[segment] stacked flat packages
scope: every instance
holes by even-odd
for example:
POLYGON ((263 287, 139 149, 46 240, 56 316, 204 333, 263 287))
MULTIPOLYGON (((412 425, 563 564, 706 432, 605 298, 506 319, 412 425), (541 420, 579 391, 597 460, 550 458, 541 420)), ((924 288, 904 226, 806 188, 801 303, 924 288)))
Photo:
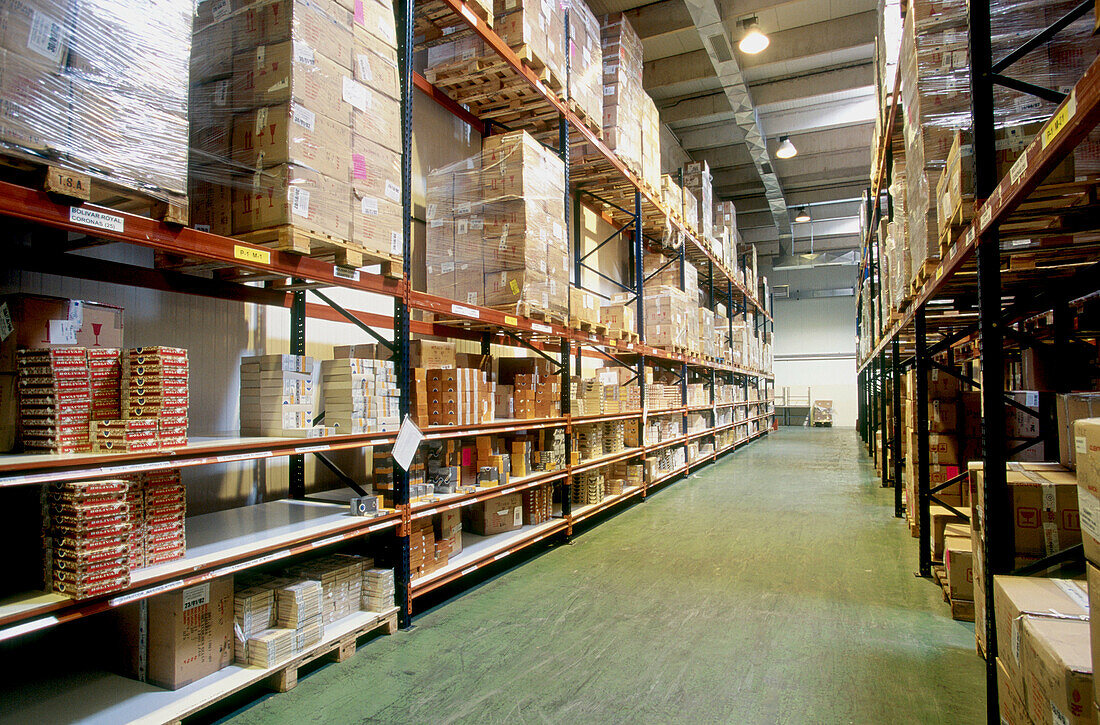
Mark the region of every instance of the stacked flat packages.
POLYGON ((121 356, 121 413, 126 420, 156 420, 159 445, 163 448, 183 447, 187 442, 189 395, 189 365, 187 350, 173 347, 155 346, 127 349, 121 356))
POLYGON ((195 148, 190 171, 194 195, 206 202, 207 217, 194 220, 218 233, 237 234, 284 226, 330 238, 352 249, 390 258, 401 256, 401 126, 393 8, 373 0, 347 5, 328 0, 273 0, 236 4, 208 0, 198 6, 192 63, 192 136, 195 148))
POLYGON ((0 10, 4 17, 0 43, 0 142, 5 152, 70 168, 155 198, 183 202, 187 176, 188 59, 191 42, 192 3, 181 0, 151 0, 136 14, 128 3, 110 0, 34 0, 2 3, 0 10))
POLYGON ((243 357, 241 365, 241 387, 240 406, 242 435, 275 436, 307 436, 313 427, 314 415, 314 383, 313 379, 314 361, 310 356, 275 354, 270 355, 243 357))
POLYGON ((427 283, 432 292, 452 299, 523 313, 538 311, 564 320, 568 303, 568 241, 564 225, 564 172, 561 160, 523 131, 487 137, 480 155, 429 173, 427 195, 427 283))
POLYGON ((339 358, 321 362, 322 388, 326 427, 335 427, 339 433, 362 433, 380 431, 396 431, 400 424, 399 407, 399 394, 394 363, 390 360, 380 360, 357 358, 339 358))
POLYGON ((105 480, 50 484, 43 492, 45 589, 79 599, 91 598, 128 587, 130 581, 129 536, 131 525, 126 495, 130 484, 124 480, 105 480))
POLYGON ((87 357, 83 348, 62 348, 47 350, 20 350, 17 356, 21 435, 26 450, 59 453, 87 452, 90 448, 90 423, 91 397, 89 382, 87 357))

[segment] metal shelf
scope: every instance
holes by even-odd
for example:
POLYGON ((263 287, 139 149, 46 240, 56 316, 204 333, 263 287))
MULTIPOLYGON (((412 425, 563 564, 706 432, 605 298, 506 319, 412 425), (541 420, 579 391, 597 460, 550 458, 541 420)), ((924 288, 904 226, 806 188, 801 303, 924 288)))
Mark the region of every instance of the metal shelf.
POLYGON ((369 534, 397 527, 400 517, 398 513, 372 518, 352 516, 348 507, 334 504, 286 499, 187 518, 188 548, 183 558, 133 571, 129 588, 100 598, 78 601, 57 594, 35 591, 18 594, 0 601, 0 641, 93 614, 168 591, 179 589, 369 534))
POLYGON ((572 513, 571 519, 571 523, 575 524, 610 508, 635 496, 644 495, 645 487, 643 486, 626 487, 621 494, 605 497, 600 503, 581 506, 572 513))

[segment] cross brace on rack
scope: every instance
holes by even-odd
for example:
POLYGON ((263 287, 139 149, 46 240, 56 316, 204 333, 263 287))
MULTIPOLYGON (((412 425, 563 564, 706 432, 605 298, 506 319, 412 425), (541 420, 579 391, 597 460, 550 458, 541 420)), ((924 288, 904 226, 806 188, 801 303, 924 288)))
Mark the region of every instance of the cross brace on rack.
POLYGON ((1059 552, 1045 557, 1024 567, 1011 571, 1011 576, 1032 576, 1053 567, 1068 563, 1083 565, 1085 561, 1083 544, 1077 544, 1059 552))
POLYGON ((339 314, 376 339, 379 343, 383 345, 392 352, 395 348, 395 343, 387 339, 370 326, 360 320, 333 300, 320 291, 315 289, 311 289, 312 293, 319 298, 339 314))
POLYGON ((369 495, 367 491, 360 486, 354 479, 345 473, 323 453, 315 452, 314 457, 339 478, 342 483, 353 490, 360 496, 365 496, 369 495))
POLYGON ((503 328, 500 331, 515 341, 522 346, 534 352, 555 366, 561 366, 560 362, 549 355, 542 350, 534 346, 527 340, 517 335, 513 331, 503 328))

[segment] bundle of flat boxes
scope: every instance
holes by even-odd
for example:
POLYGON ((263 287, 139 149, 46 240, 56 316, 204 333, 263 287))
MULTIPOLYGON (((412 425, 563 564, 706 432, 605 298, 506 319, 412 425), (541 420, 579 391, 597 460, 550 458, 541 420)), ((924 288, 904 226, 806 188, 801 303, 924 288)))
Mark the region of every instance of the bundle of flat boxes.
POLYGON ((576 426, 575 438, 576 446, 576 452, 581 460, 589 460, 603 455, 603 423, 593 423, 576 426))
POLYGON ((644 465, 625 461, 620 461, 613 464, 607 468, 608 475, 613 479, 622 481, 624 489, 629 488, 642 486, 644 479, 644 465))
POLYGON ((605 412, 603 408, 604 394, 604 385, 597 379, 574 380, 572 381, 571 401, 572 414, 581 416, 590 415, 598 415, 605 412))
POLYGON ((552 508, 553 494, 551 485, 542 485, 522 492, 523 522, 524 526, 541 524, 551 520, 553 513, 552 508))
POLYGON ((336 428, 338 433, 363 433, 381 431, 396 431, 400 424, 399 408, 400 394, 397 386, 396 371, 393 361, 356 358, 339 358, 321 362, 321 387, 326 426, 336 428))
POLYGON ((682 393, 680 385, 669 385, 658 383, 647 382, 645 390, 646 396, 646 409, 651 412, 678 408, 682 407, 682 393))
POLYGON ((426 374, 426 383, 428 399, 428 418, 431 425, 472 425, 493 421, 495 403, 493 387, 485 371, 471 368, 429 369, 426 374))
POLYGON ((319 582, 321 587, 321 618, 324 624, 330 624, 349 615, 359 609, 364 564, 361 558, 342 556, 331 556, 307 562, 287 569, 287 575, 294 577, 319 582))
POLYGON ((89 379, 89 388, 91 403, 91 420, 96 421, 109 421, 121 419, 122 415, 121 377, 122 375, 120 350, 116 348, 87 348, 89 379))
POLYGON ((602 423, 603 429, 602 438, 604 454, 617 453, 625 448, 624 421, 606 421, 602 423))
POLYGON ((53 453, 69 453, 86 452, 91 449, 90 434, 91 399, 87 358, 84 348, 59 348, 46 350, 21 350, 17 352, 18 368, 18 381, 21 433, 24 446, 28 451, 45 451, 53 453))
POLYGON ((272 627, 275 616, 275 599, 274 590, 265 585, 266 579, 257 581, 255 577, 237 577, 234 595, 234 630, 235 634, 234 661, 245 666, 250 663, 250 643, 257 637, 272 627))
POLYGON ((394 18, 391 7, 372 0, 356 3, 354 11, 334 1, 268 0, 234 7, 212 1, 200 4, 195 27, 191 69, 192 89, 191 136, 196 149, 191 162, 192 193, 205 213, 193 221, 218 234, 239 234, 285 226, 333 240, 341 249, 352 250, 347 262, 354 265, 364 251, 389 259, 402 255, 401 208, 401 127, 394 18))
POLYGON ((363 569, 362 582, 362 591, 361 608, 366 611, 377 612, 386 612, 394 606, 395 598, 395 582, 393 569, 371 568, 363 569))
POLYGON ((704 384, 700 383, 691 383, 687 385, 687 405, 692 407, 705 405, 709 405, 709 394, 704 384))
POLYGON ((160 448, 172 448, 186 446, 187 440, 189 393, 189 365, 187 351, 181 348, 156 346, 127 349, 121 356, 121 410, 124 420, 157 420, 160 448))
POLYGON ((240 367, 241 381, 240 410, 242 435, 293 437, 307 436, 314 425, 314 359, 307 356, 275 354, 269 355, 243 357, 240 367))
POLYGON ((605 478, 602 468, 575 474, 572 479, 571 490, 571 499, 573 503, 584 505, 598 504, 605 498, 605 478))
POLYGON ((561 386, 560 377, 535 374, 516 374, 513 392, 514 417, 521 419, 536 419, 556 417, 560 415, 561 386))
POLYGON ((124 480, 103 480, 49 484, 43 491, 43 519, 44 569, 46 589, 76 599, 90 598, 126 588, 130 583, 129 535, 131 530, 130 512, 126 497, 130 484, 124 480))
POLYGON ((173 470, 148 472, 135 477, 131 483, 132 500, 136 502, 140 493, 142 515, 140 522, 136 517, 132 517, 131 549, 131 568, 154 565, 183 557, 186 551, 185 519, 186 511, 186 491, 178 469, 173 470), (137 545, 134 537, 140 533, 141 546, 137 545))
POLYGON ((532 469, 538 471, 553 471, 562 469, 566 466, 565 447, 565 430, 561 428, 553 428, 540 430, 536 435, 537 441, 537 448, 532 453, 532 469))
POLYGON ((275 590, 276 616, 277 628, 293 631, 293 652, 298 653, 319 642, 323 637, 324 625, 322 617, 322 605, 323 593, 321 581, 297 580, 284 584, 275 590))

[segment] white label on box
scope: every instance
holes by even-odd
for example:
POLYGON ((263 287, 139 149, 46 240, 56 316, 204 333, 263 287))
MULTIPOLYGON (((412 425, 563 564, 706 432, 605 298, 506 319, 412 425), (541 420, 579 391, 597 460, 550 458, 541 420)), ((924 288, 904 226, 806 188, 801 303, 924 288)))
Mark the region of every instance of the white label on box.
POLYGON ((292 120, 298 125, 312 132, 315 130, 315 123, 316 117, 315 113, 304 107, 296 103, 292 103, 291 108, 292 120))
POLYGON ((454 210, 454 215, 463 215, 470 214, 472 210, 470 202, 463 202, 455 205, 454 210))
POLYGON ((309 190, 298 187, 292 187, 289 191, 293 214, 299 216, 309 218, 309 212, 310 194, 309 190))
POLYGON ((457 314, 478 319, 480 318, 480 314, 479 310, 470 308, 461 305, 453 304, 451 306, 451 312, 457 314))
POLYGON ((1051 701, 1050 705, 1052 717, 1052 722, 1056 725, 1069 725, 1069 720, 1057 707, 1053 701, 1051 701))
POLYGON ((456 235, 465 235, 468 231, 468 223, 466 219, 458 219, 456 222, 456 235))
POLYGON ((468 292, 466 300, 468 304, 475 305, 478 303, 477 294, 476 292, 468 292))
POLYGON ((294 61, 301 64, 316 65, 315 54, 312 48, 304 43, 296 40, 293 43, 294 61))
POLYGON ((370 61, 370 56, 366 54, 357 54, 357 72, 358 80, 365 82, 369 82, 373 81, 373 76, 370 61))
POLYGON ((377 216, 379 212, 378 200, 371 197, 363 197, 361 201, 361 213, 373 216, 377 216))
POLYGON ((470 9, 467 5, 463 4, 460 9, 461 14, 467 18, 470 23, 476 26, 478 19, 474 12, 470 9))
POLYGON ((400 256, 403 254, 403 238, 400 232, 395 231, 391 231, 391 253, 400 256))
POLYGON ((990 224, 992 217, 992 204, 988 199, 983 206, 981 217, 981 226, 986 228, 990 224))
MULTIPOLYGON (((268 116, 268 107, 262 107, 257 109, 254 127, 254 134, 259 136, 265 133, 266 131, 268 116)), ((263 168, 263 166, 258 163, 258 168, 263 168)))
POLYGON ((83 326, 84 308, 84 302, 80 300, 70 300, 68 311, 68 320, 74 325, 75 329, 79 329, 83 326))
POLYGON ((55 345, 73 345, 77 344, 76 332, 77 328, 70 320, 50 320, 48 333, 49 343, 55 345))
POLYGON ((515 507, 513 510, 513 525, 518 526, 522 526, 522 507, 515 507))
POLYGON ((5 340, 14 330, 10 312, 7 302, 0 304, 0 341, 5 340))
POLYGON ((225 107, 227 104, 229 99, 230 81, 226 80, 216 81, 214 88, 213 103, 216 107, 225 107))
POLYGON ((427 205, 426 214, 428 218, 434 220, 436 213, 437 209, 436 204, 432 203, 427 205))
POLYGON ((369 109, 371 101, 369 91, 365 86, 346 76, 343 76, 342 99, 358 110, 365 112, 369 109))
POLYGON ((63 34, 61 22, 43 13, 33 10, 32 20, 27 42, 27 48, 55 62, 60 62, 63 49, 63 34))
POLYGON ((401 187, 389 180, 385 180, 385 195, 393 201, 399 203, 401 200, 401 187))
POLYGON ((70 207, 69 221, 81 225, 120 233, 124 231, 124 221, 123 217, 78 206, 70 207))
POLYGON ((183 589, 182 595, 182 609, 185 611, 208 604, 210 600, 210 585, 208 582, 183 589))
POLYGON ((229 0, 216 0, 211 6, 212 17, 216 20, 220 20, 228 15, 231 11, 231 5, 229 0))
POLYGON ((445 274, 453 272, 455 268, 454 262, 443 262, 440 266, 441 272, 445 274))
POLYGON ((1056 578, 1052 580, 1063 592, 1070 599, 1082 609, 1087 612, 1090 608, 1088 598, 1086 592, 1072 581, 1068 580, 1056 578))

